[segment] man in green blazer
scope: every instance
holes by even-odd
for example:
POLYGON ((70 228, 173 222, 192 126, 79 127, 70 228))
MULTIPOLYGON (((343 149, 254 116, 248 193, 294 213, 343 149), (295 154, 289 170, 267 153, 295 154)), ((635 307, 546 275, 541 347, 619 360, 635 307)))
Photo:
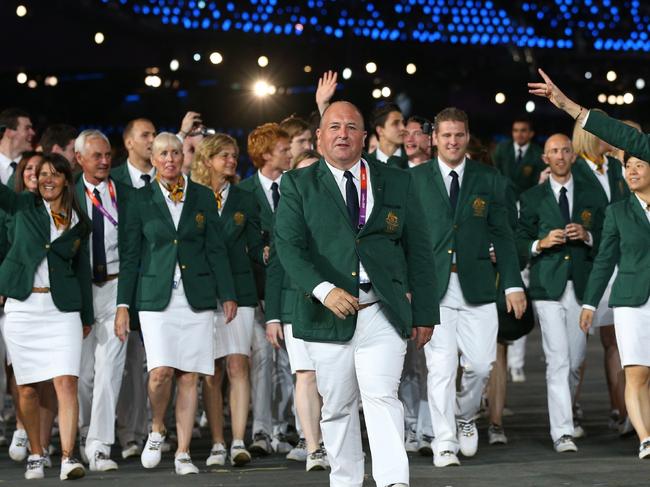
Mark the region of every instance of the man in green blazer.
POLYGON ((408 169, 408 159, 404 150, 403 146, 406 133, 404 118, 399 107, 393 103, 387 103, 376 108, 371 115, 371 121, 372 127, 378 138, 378 145, 377 149, 368 154, 368 159, 377 162, 384 163, 391 167, 396 167, 402 169, 408 169))
MULTIPOLYGON (((285 349, 280 349, 273 361, 273 350, 266 338, 265 323, 278 321, 279 301, 272 299, 267 303, 265 292, 266 268, 254 260, 252 264, 259 298, 266 315, 262 321, 255 324, 253 337, 251 382, 252 386, 253 432, 253 441, 248 450, 255 454, 268 454, 273 449, 280 453, 286 453, 292 448, 283 436, 286 432, 287 422, 284 412, 291 397, 293 388, 288 356, 285 349), (272 412, 280 412, 279 417, 272 418, 272 412), (273 367, 277 371, 273 375, 273 367), (270 307, 267 313, 266 306, 270 307)), ((280 185, 285 171, 289 170, 291 159, 289 135, 276 123, 267 123, 258 127, 248 135, 248 153, 258 171, 240 183, 238 187, 252 193, 257 204, 257 211, 259 215, 263 241, 266 246, 270 245, 273 233, 275 213, 281 197, 280 185)), ((281 269, 280 282, 283 278, 281 269)))
POLYGON ((155 169, 152 165, 151 160, 151 151, 156 132, 154 124, 149 120, 145 118, 138 118, 128 122, 123 132, 123 140, 128 156, 125 162, 111 170, 111 179, 129 187, 139 188, 151 182, 155 174, 155 169))
POLYGON ((319 391, 323 397, 322 432, 331 467, 330 484, 362 486, 364 467, 357 399, 362 400, 373 462, 373 476, 379 486, 408 485, 408 461, 404 447, 403 410, 397 396, 407 339, 415 335, 421 348, 429 339, 439 318, 435 285, 435 269, 425 215, 414 190, 410 173, 361 160, 365 132, 360 111, 349 102, 336 102, 325 110, 317 133, 323 158, 315 165, 283 175, 282 196, 277 215, 274 240, 281 263, 296 288, 293 328, 295 336, 304 339, 316 369, 319 391))
POLYGON ((98 130, 84 130, 75 141, 75 152, 76 160, 83 172, 76 182, 76 196, 81 209, 92 223, 93 230, 87 250, 90 256, 93 275, 93 302, 97 323, 83 343, 81 358, 81 372, 79 384, 80 434, 85 440, 80 446, 89 462, 91 471, 106 471, 118 469, 117 463, 110 458, 111 447, 115 439, 114 428, 116 407, 122 379, 126 354, 126 344, 115 335, 114 329, 120 256, 124 249, 125 235, 124 223, 130 188, 114 181, 109 176, 111 161, 111 146, 105 135, 98 130))
POLYGON ((517 242, 520 254, 530 262, 530 280, 529 293, 539 320, 547 366, 546 372, 551 435, 556 452, 578 451, 573 439, 574 433, 573 402, 580 379, 580 370, 586 353, 586 337, 579 328, 578 320, 583 294, 599 241, 606 201, 589 183, 571 175, 575 156, 570 139, 562 134, 555 134, 546 141, 543 158, 551 171, 549 180, 521 194, 521 208, 517 236, 517 242))
POLYGON ((497 306, 497 273, 505 291, 508 311, 514 311, 517 319, 523 314, 526 304, 513 235, 509 224, 505 198, 505 181, 494 169, 466 157, 469 134, 467 114, 456 108, 446 108, 436 116, 433 135, 438 151, 437 159, 411 169, 416 191, 426 211, 426 223, 431 233, 432 246, 429 251, 436 261, 438 298, 441 306, 441 323, 425 350, 429 375, 428 397, 436 443, 434 449, 434 465, 441 467, 459 464, 457 453, 459 449, 466 456, 473 456, 477 450, 478 434, 473 418, 478 411, 482 392, 496 357, 496 342, 498 329, 497 306), (459 351, 464 369, 460 393, 456 396, 456 375, 459 351), (497 256, 496 271, 490 259, 491 243, 497 256))
POLYGON ((512 137, 498 144, 495 149, 493 159, 497 168, 511 183, 517 195, 538 183, 539 175, 544 169, 544 164, 542 160, 542 148, 532 141, 535 133, 530 120, 525 118, 517 118, 512 125, 512 137))

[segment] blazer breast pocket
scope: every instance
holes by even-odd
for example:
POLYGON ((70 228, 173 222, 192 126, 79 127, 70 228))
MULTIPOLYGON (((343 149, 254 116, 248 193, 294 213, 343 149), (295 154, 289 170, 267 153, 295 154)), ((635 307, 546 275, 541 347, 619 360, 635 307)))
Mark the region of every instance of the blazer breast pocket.
POLYGON ((472 216, 480 218, 486 218, 488 214, 490 206, 488 196, 483 194, 477 194, 473 195, 470 201, 471 207, 471 212, 472 216))
POLYGON ((382 211, 383 219, 382 223, 384 233, 391 234, 396 234, 400 233, 403 225, 403 215, 400 207, 392 207, 387 205, 383 205, 382 211))

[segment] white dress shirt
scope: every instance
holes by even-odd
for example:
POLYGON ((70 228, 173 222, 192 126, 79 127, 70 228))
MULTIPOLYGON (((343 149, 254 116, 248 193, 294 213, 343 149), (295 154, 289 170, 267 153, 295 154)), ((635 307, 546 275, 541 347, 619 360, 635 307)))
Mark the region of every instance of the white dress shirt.
MULTIPOLYGON (((47 260, 47 256, 45 256, 38 266, 34 276, 33 287, 50 287, 49 268, 47 260)), ((51 207, 47 201, 43 200, 48 216, 50 224, 50 244, 64 233, 65 229, 58 229, 55 224, 51 212, 51 207)), ((71 221, 69 228, 71 228, 78 223, 79 219, 77 214, 73 210, 71 221)))
MULTIPOLYGON (((187 180, 187 176, 183 175, 185 186, 185 190, 180 201, 177 203, 173 202, 170 197, 170 193, 160 182, 156 181, 159 186, 172 218, 175 227, 177 230, 179 224, 185 200, 187 192, 188 181, 187 180)), ((177 288, 181 281, 181 272, 178 259, 176 259, 174 274, 174 288, 177 288)))
POLYGON ((602 174, 597 170, 598 166, 592 161, 583 154, 584 161, 585 160, 592 171, 594 175, 598 180, 606 194, 609 203, 611 200, 611 192, 609 180, 608 175, 608 160, 605 156, 605 161, 602 166, 603 174, 602 174))
MULTIPOLYGON (((118 228, 103 215, 104 221, 104 241, 107 269, 107 274, 119 274, 118 234, 118 228)), ((86 180, 85 176, 82 175, 84 185, 92 195, 96 188, 100 195, 102 205, 107 212, 113 217, 116 222, 118 221, 118 210, 112 203, 108 186, 108 180, 102 181, 98 186, 94 186, 86 180)), ((87 193, 85 198, 88 217, 92 220, 93 212, 93 203, 87 193)), ((89 246, 90 250, 91 262, 93 262, 92 242, 89 246)))
MULTIPOLYGON (((347 180, 344 175, 344 171, 333 166, 326 161, 328 168, 331 172, 340 191, 344 202, 346 202, 346 186, 347 180)), ((312 292, 313 296, 323 303, 328 294, 336 287, 333 283, 325 281, 316 286, 312 292)), ((372 184, 369 170, 367 170, 367 182, 368 180, 367 194, 366 221, 368 221, 374 206, 374 197, 372 189, 372 184)), ((362 161, 358 161, 349 171, 353 176, 353 180, 357 189, 359 200, 361 196, 360 187, 360 170, 362 161)), ((376 293, 371 288, 367 294, 359 288, 359 303, 362 304, 378 301, 376 293)), ((370 283, 370 279, 361 261, 359 261, 359 284, 370 283)), ((367 162, 365 167, 368 169, 367 162)))
POLYGON ((11 166, 11 162, 19 162, 12 160, 4 154, 0 152, 0 182, 5 185, 6 185, 8 181, 15 171, 11 166))
POLYGON ((401 147, 398 147, 396 151, 390 156, 382 152, 378 145, 375 156, 378 161, 385 163, 387 163, 388 159, 393 156, 397 157, 401 157, 402 155, 402 151, 401 147))
POLYGON ((272 180, 261 173, 261 171, 258 171, 257 174, 262 187, 270 207, 273 212, 275 211, 273 205, 272 191, 271 187, 273 183, 278 183, 278 191, 280 190, 280 186, 282 175, 279 176, 276 180, 272 180))
MULTIPOLYGON (((556 181, 552 173, 549 178, 549 182, 556 201, 559 203, 560 193, 563 186, 568 191, 566 192, 569 208, 569 215, 572 215, 573 210, 574 188, 574 181, 572 175, 570 178, 564 185, 556 181)), ((540 240, 535 240, 531 247, 531 254, 533 257, 539 255, 541 252, 537 250, 537 246, 540 240)), ((592 233, 588 232, 588 240, 584 243, 589 246, 593 245, 592 233)))
POLYGON ((143 175, 149 175, 151 179, 150 180, 151 183, 154 180, 156 173, 155 167, 152 167, 150 171, 146 173, 142 172, 137 168, 127 159, 126 163, 130 178, 131 178, 132 186, 137 189, 144 187, 146 183, 141 177, 143 175))
POLYGON ((649 222, 650 222, 650 204, 647 203, 642 199, 635 192, 635 195, 641 206, 649 222))
POLYGON ((530 142, 529 142, 522 146, 513 141, 514 152, 515 156, 515 160, 517 159, 519 151, 520 148, 522 152, 522 159, 524 158, 530 146, 530 142))

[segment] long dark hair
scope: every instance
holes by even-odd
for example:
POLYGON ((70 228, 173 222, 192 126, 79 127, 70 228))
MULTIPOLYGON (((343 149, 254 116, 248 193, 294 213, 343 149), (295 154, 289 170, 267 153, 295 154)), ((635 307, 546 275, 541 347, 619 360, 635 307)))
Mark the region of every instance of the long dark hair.
MULTIPOLYGON (((30 160, 34 157, 38 157, 43 158, 45 153, 38 151, 27 151, 22 153, 21 159, 16 167, 15 173, 14 186, 14 192, 19 193, 25 191, 24 176, 24 172, 27 165, 30 160)), ((36 168, 40 167, 39 163, 36 168)))
MULTIPOLYGON (((37 174, 39 174, 41 169, 44 164, 48 164, 53 168, 55 173, 62 174, 65 178, 67 184, 64 186, 62 194, 62 206, 67 218, 66 229, 69 229, 72 219, 72 211, 76 212, 80 221, 85 221, 84 214, 81 210, 75 195, 75 185, 73 177, 72 170, 68 161, 64 156, 54 153, 43 154, 43 158, 37 167, 37 174)), ((40 186, 39 193, 40 195, 40 186)))

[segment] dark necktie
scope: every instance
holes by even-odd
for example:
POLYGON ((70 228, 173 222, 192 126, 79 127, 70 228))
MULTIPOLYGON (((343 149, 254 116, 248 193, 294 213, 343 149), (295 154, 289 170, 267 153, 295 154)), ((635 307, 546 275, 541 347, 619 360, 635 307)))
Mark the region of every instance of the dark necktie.
POLYGON ((521 147, 519 147, 518 150, 516 159, 516 163, 519 164, 522 162, 523 158, 523 151, 521 147))
POLYGON ((147 174, 142 174, 140 177, 140 179, 144 181, 145 185, 145 186, 151 183, 151 175, 147 174))
POLYGON ((354 181, 354 177, 350 171, 345 171, 344 176, 346 179, 346 204, 348 212, 353 228, 357 228, 359 224, 359 201, 357 189, 354 181))
POLYGON ((272 197, 273 207, 274 213, 277 208, 279 203, 280 195, 279 190, 279 186, 277 182, 273 182, 271 186, 272 197))
POLYGON ((449 197, 452 208, 455 211, 457 204, 458 197, 459 193, 459 177, 456 172, 452 170, 449 175, 452 179, 450 187, 449 197))
POLYGON ((12 169, 12 173, 15 173, 17 165, 18 165, 18 163, 14 161, 10 162, 10 165, 12 169))
MULTIPOLYGON (((106 281, 107 274, 106 263, 106 256, 104 238, 104 217, 101 211, 93 203, 92 208, 92 229, 93 271, 93 282, 102 282, 106 281)), ((102 203, 99 191, 96 188, 93 192, 98 202, 102 205, 102 203)))
POLYGON ((567 190, 564 186, 560 190, 559 203, 560 211, 565 222, 565 224, 569 224, 571 220, 569 208, 569 204, 568 199, 566 194, 567 190))

